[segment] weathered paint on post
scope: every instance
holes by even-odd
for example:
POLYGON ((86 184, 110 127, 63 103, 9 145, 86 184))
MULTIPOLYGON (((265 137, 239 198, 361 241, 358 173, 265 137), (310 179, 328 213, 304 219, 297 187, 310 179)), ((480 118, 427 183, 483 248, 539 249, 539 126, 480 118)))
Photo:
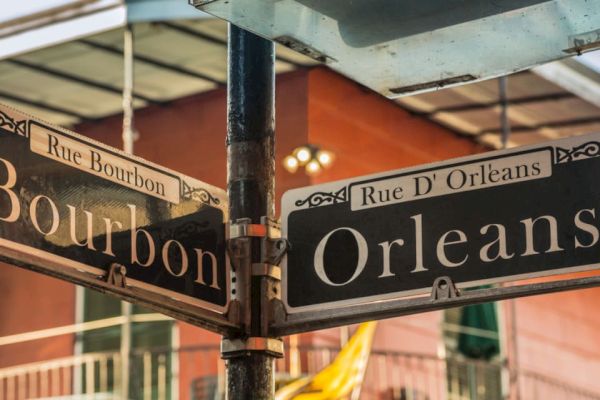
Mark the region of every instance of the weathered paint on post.
MULTIPOLYGON (((234 222, 239 219, 250 218, 252 224, 259 224, 262 216, 273 218, 274 211, 274 43, 231 25, 229 29, 228 131, 227 136, 228 160, 228 189, 230 220, 234 222)), ((271 399, 274 395, 274 358, 265 351, 246 351, 227 358, 227 399, 271 399)), ((261 298, 267 294, 262 290, 264 277, 251 277, 249 271, 239 271, 237 287, 247 287, 242 302, 242 315, 252 317, 246 319, 242 331, 244 335, 259 336, 267 329, 261 326, 262 316, 261 298)), ((252 262, 260 262, 260 240, 252 237, 252 262)))

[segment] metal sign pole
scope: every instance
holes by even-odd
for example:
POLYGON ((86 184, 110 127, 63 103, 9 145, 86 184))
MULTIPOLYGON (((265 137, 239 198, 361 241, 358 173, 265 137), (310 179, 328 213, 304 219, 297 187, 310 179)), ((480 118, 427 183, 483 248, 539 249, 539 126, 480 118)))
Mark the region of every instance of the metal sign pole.
POLYGON ((231 223, 229 234, 229 246, 234 282, 233 304, 228 313, 230 319, 240 316, 241 336, 229 336, 224 338, 222 344, 222 355, 227 364, 227 398, 231 400, 240 399, 272 399, 274 395, 274 359, 282 353, 282 342, 268 336, 268 310, 270 293, 276 284, 268 273, 255 273, 255 266, 267 265, 264 256, 264 245, 271 237, 268 221, 274 214, 274 43, 231 25, 229 29, 228 68, 228 131, 227 135, 229 212, 231 223))

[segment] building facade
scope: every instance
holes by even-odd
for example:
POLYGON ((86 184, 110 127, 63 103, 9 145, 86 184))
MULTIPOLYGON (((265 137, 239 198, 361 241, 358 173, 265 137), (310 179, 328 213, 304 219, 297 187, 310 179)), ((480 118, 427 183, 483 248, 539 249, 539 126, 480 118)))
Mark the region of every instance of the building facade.
MULTIPOLYGON (((219 336, 134 305, 131 316, 123 315, 123 305, 117 299, 9 265, 0 264, 0 288, 3 295, 0 324, 0 399, 65 398, 95 393, 96 398, 113 398, 127 381, 130 399, 217 399, 223 386, 223 364, 218 355, 219 336), (125 342, 123 333, 129 332, 130 346, 125 342), (124 342, 129 350, 123 353, 124 342)), ((600 297, 598 288, 500 302, 492 307, 497 327, 478 327, 464 323, 464 309, 427 313, 381 321, 376 331, 373 348, 360 393, 363 399, 497 399, 510 397, 524 399, 600 399, 600 346, 599 335, 600 319, 593 310, 600 297), (461 334, 492 341, 498 349, 487 357, 473 358, 460 349, 461 334)), ((278 200, 287 189, 489 151, 487 147, 397 105, 324 68, 304 68, 277 76, 276 190, 278 200), (336 154, 334 166, 313 177, 300 172, 293 175, 281 167, 282 159, 298 146, 313 143, 336 154)), ((226 89, 220 88, 137 110, 134 118, 139 138, 135 144, 136 155, 219 187, 226 187, 226 89)), ((303 374, 314 373, 330 363, 355 327, 345 327, 286 337, 287 356, 277 362, 279 380, 283 382, 303 374)), ((75 125, 73 130, 115 147, 121 147, 122 116, 117 115, 75 125)))

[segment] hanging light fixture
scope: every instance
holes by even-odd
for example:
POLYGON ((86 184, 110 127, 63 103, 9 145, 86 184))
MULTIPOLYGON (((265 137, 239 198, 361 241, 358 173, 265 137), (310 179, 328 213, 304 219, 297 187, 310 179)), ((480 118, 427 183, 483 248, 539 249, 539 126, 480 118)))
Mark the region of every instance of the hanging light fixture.
POLYGON ((311 160, 312 156, 313 150, 311 147, 307 146, 303 146, 296 148, 293 153, 293 156, 298 160, 300 165, 303 166, 305 165, 311 160))
POLYGON ((307 144, 294 149, 291 155, 286 156, 283 161, 283 165, 286 170, 291 173, 295 173, 300 167, 304 167, 306 174, 313 176, 318 174, 325 168, 329 168, 332 164, 334 160, 334 155, 332 152, 322 149, 317 146, 311 144, 307 144))

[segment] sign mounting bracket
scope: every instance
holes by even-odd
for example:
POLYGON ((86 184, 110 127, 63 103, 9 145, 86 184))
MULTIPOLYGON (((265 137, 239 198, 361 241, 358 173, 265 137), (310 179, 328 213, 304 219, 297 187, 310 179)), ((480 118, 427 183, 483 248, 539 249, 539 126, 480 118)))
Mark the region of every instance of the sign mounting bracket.
POLYGON ((243 273, 251 259, 251 246, 249 238, 240 234, 247 232, 247 228, 243 229, 238 228, 238 224, 248 225, 250 223, 249 218, 228 223, 226 231, 227 238, 226 247, 229 256, 231 268, 230 275, 230 282, 231 286, 230 291, 231 300, 224 314, 232 323, 243 325, 243 315, 242 306, 244 294, 249 289, 240 284, 239 275, 243 273))
MULTIPOLYGON (((279 265, 290 247, 289 242, 281 237, 281 229, 277 222, 263 216, 260 224, 253 224, 250 218, 238 219, 228 224, 227 231, 227 246, 232 266, 231 277, 232 289, 230 306, 226 312, 227 317, 233 322, 238 322, 244 326, 249 326, 251 313, 248 309, 250 290, 247 284, 243 285, 239 282, 249 282, 252 277, 265 277, 263 290, 268 295, 261 300, 262 315, 265 320, 262 326, 267 327, 273 322, 277 309, 284 310, 281 301, 281 269, 279 265), (251 238, 260 238, 260 262, 252 262, 252 255, 251 238), (238 278, 244 274, 244 279, 238 278)), ((242 345, 238 343, 233 347, 239 351, 242 345)))
POLYGON ((266 217, 262 217, 261 220, 266 228, 267 235, 263 236, 261 242, 261 263, 252 263, 252 276, 266 276, 271 278, 278 282, 281 281, 281 269, 279 266, 283 258, 290 248, 290 244, 288 240, 281 237, 281 231, 278 223, 267 219, 266 217))
POLYGON ((460 296, 460 291, 456 287, 450 277, 445 276, 443 277, 439 277, 434 281, 431 294, 431 300, 435 302, 436 301, 446 299, 455 298, 460 296))
POLYGON ((110 267, 108 274, 107 272, 107 277, 106 282, 120 288, 126 288, 127 286, 126 278, 127 270, 125 266, 117 263, 113 263, 110 267))

